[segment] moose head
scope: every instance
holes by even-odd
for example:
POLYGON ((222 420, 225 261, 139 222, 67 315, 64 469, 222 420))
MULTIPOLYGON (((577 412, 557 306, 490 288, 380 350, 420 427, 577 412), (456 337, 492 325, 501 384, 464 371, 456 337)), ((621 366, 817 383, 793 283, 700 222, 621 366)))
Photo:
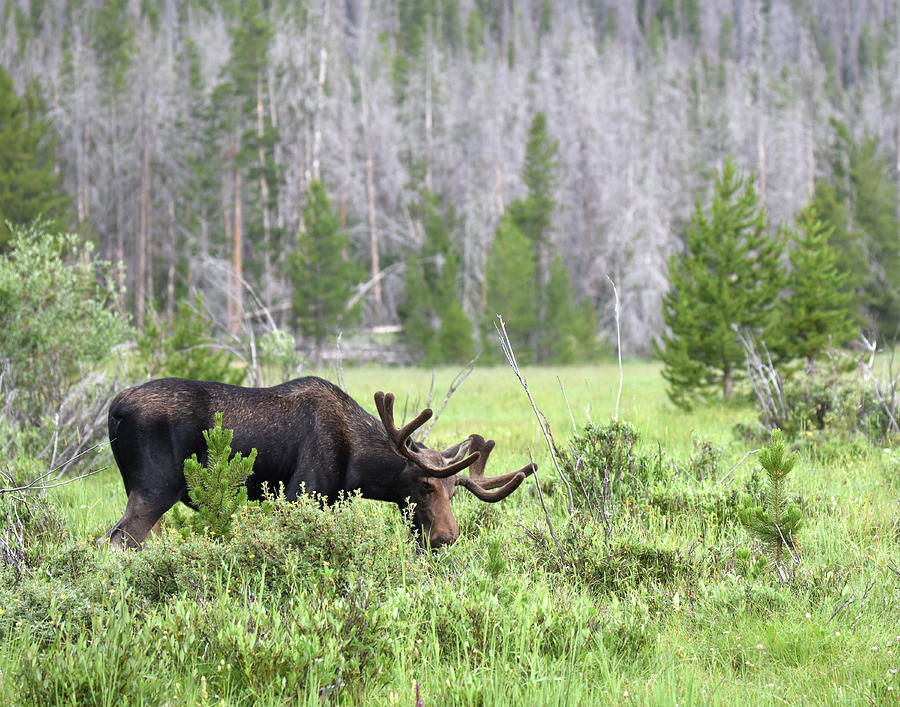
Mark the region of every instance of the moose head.
POLYGON ((494 477, 485 478, 484 473, 486 462, 495 445, 493 440, 486 441, 481 435, 473 434, 466 440, 443 451, 434 450, 411 440, 411 435, 432 416, 432 411, 427 408, 399 430, 394 421, 394 394, 379 391, 375 395, 375 404, 385 430, 395 449, 408 460, 406 472, 414 485, 409 495, 410 502, 414 503, 413 522, 423 539, 434 549, 454 543, 458 537, 458 528, 449 502, 459 486, 466 488, 482 501, 495 502, 509 496, 536 467, 532 462, 519 470, 494 477), (458 473, 466 469, 470 470, 468 476, 458 473))

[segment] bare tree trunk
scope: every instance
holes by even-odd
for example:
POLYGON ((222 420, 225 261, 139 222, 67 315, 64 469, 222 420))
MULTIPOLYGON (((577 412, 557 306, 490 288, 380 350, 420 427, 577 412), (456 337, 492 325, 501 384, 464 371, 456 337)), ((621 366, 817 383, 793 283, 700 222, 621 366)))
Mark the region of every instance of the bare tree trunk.
POLYGON ((323 2, 324 12, 321 42, 319 56, 319 66, 315 112, 313 116, 312 177, 315 181, 320 179, 320 156, 322 137, 321 118, 325 105, 325 85, 327 73, 327 33, 330 16, 329 10, 331 3, 327 0, 323 2))
POLYGON ((433 192, 433 127, 432 84, 433 41, 430 20, 427 29, 425 56, 425 115, 426 163, 425 186, 429 192, 433 192))
POLYGON ((376 279, 380 270, 378 240, 376 225, 374 172, 374 160, 368 111, 368 104, 365 78, 360 80, 360 86, 362 109, 362 118, 366 156, 366 183, 370 245, 370 255, 371 261, 370 276, 375 282, 373 289, 375 312, 376 318, 380 316, 382 304, 382 291, 380 279, 376 279))
POLYGON ((145 301, 148 294, 145 288, 147 277, 147 259, 149 227, 149 197, 150 181, 149 158, 150 152, 146 121, 146 113, 144 109, 143 114, 143 124, 141 133, 142 149, 139 195, 139 226, 137 248, 137 264, 135 298, 135 318, 138 329, 142 328, 144 323, 145 301))
POLYGON ((257 84, 257 135, 259 139, 258 155, 260 171, 260 197, 262 201, 262 211, 264 235, 264 284, 263 293, 264 301, 267 306, 271 305, 271 296, 273 277, 271 229, 269 206, 269 190, 265 172, 265 151, 263 146, 264 128, 263 97, 263 82, 262 71, 258 69, 257 84))
MULTIPOLYGON (((233 235, 233 221, 231 207, 231 201, 228 192, 228 183, 223 179, 221 196, 226 242, 232 241, 233 235)), ((233 322, 235 318, 235 303, 232 293, 235 288, 235 282, 234 271, 230 268, 227 275, 227 309, 229 321, 233 322)), ((230 175, 232 184, 236 181, 236 175, 230 175)), ((232 167, 236 172, 236 167, 233 163, 232 167)))
POLYGON ((166 297, 167 310, 165 310, 170 327, 174 320, 175 298, 175 281, 177 252, 178 254, 175 232, 175 208, 174 199, 170 197, 168 203, 168 216, 167 233, 169 246, 166 297))
POLYGON ((242 301, 243 297, 242 270, 242 222, 241 176, 239 171, 235 165, 234 174, 234 213, 233 242, 233 267, 235 288, 232 294, 234 301, 234 309, 232 323, 232 333, 237 335, 240 329, 243 312, 242 301))
POLYGON ((124 241, 123 210, 121 186, 121 179, 119 170, 118 139, 118 122, 117 107, 113 104, 111 117, 112 131, 112 165, 114 200, 114 220, 116 228, 116 235, 115 239, 116 245, 114 261, 123 265, 118 269, 119 277, 119 290, 124 292, 127 267, 124 261, 124 241))
POLYGON ((763 106, 760 104, 760 113, 757 125, 757 147, 758 161, 760 205, 765 208, 766 202, 766 160, 765 137, 765 130, 763 110, 763 106))
POLYGON ((82 130, 81 142, 81 148, 79 152, 79 163, 77 167, 77 215, 79 224, 83 224, 87 222, 90 216, 89 183, 89 172, 88 168, 90 144, 90 125, 85 125, 82 130))

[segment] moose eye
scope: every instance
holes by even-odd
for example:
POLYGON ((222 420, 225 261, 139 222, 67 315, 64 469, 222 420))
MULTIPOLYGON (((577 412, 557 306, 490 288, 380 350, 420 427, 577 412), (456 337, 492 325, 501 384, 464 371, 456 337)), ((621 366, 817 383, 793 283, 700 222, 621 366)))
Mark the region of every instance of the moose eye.
POLYGON ((431 484, 424 482, 419 483, 418 491, 420 496, 427 495, 433 491, 431 484))

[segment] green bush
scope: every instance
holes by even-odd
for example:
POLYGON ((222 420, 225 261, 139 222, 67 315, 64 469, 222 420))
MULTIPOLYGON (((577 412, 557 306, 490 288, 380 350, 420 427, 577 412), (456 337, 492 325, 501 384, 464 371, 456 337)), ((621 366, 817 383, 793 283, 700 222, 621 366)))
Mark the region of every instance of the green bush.
POLYGON ((639 435, 635 427, 624 421, 611 420, 606 423, 590 423, 573 440, 568 449, 557 450, 563 463, 563 469, 571 484, 576 502, 583 506, 588 506, 604 496, 604 485, 608 486, 608 492, 620 496, 628 495, 646 497, 650 488, 656 481, 671 478, 672 470, 660 451, 655 455, 640 451, 638 447, 639 435))
POLYGON ((179 302, 177 315, 171 323, 151 307, 142 330, 137 337, 137 345, 141 364, 149 377, 179 377, 191 379, 215 381, 241 385, 245 376, 241 357, 216 339, 213 333, 214 320, 204 308, 202 295, 197 292, 193 305, 184 300, 179 302))
POLYGON ((42 417, 56 412, 88 369, 104 362, 113 347, 127 339, 131 332, 127 319, 117 308, 116 271, 110 263, 91 258, 92 246, 73 234, 47 233, 39 223, 29 227, 13 226, 9 253, 0 257, 0 329, 3 333, 3 345, 0 351, 0 373, 2 377, 2 393, 6 400, 6 414, 15 422, 39 425, 42 417))
POLYGON ((773 429, 781 429, 788 440, 804 444, 820 455, 828 455, 830 450, 845 450, 848 445, 860 440, 881 445, 890 435, 890 418, 869 384, 857 374, 859 362, 843 352, 833 351, 827 356, 821 356, 801 370, 768 371, 769 379, 777 379, 782 391, 780 398, 771 388, 755 390, 759 422, 756 427, 737 426, 738 433, 751 440, 766 439, 773 429))

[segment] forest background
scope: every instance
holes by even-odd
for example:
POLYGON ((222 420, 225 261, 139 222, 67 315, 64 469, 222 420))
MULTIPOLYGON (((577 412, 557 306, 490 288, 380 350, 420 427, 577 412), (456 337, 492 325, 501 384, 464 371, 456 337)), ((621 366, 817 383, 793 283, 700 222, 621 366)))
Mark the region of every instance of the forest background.
MULTIPOLYGON (((513 311, 526 269, 534 268, 538 291, 555 291, 604 340, 615 341, 614 281, 621 301, 621 347, 625 354, 647 354, 664 328, 661 304, 669 256, 680 249, 696 200, 707 201, 713 179, 729 155, 754 181, 773 233, 814 197, 862 291, 878 279, 882 297, 896 301, 900 132, 900 12, 893 2, 630 0, 581 2, 452 0, 392 0, 382 2, 0 1, 0 61, 35 128, 52 188, 37 187, 31 214, 2 207, 4 219, 43 214, 91 239, 103 260, 122 262, 120 303, 140 328, 156 310, 171 320, 179 303, 195 289, 224 332, 286 325, 315 340, 334 336, 339 328, 308 321, 315 307, 358 313, 340 326, 404 327, 413 358, 466 359, 502 304, 513 311), (509 262, 517 244, 516 235, 531 239, 535 263, 509 262), (319 222, 336 238, 317 251, 309 240, 319 222), (426 351, 429 341, 443 341, 440 352, 426 351), (471 332, 475 343, 451 348, 471 332)), ((561 336, 545 329, 554 295, 540 296, 530 349, 538 362, 555 357, 541 342, 561 336)), ((15 170, 5 169, 0 182, 12 182, 15 170)), ((24 210, 21 187, 14 203, 24 210)))

